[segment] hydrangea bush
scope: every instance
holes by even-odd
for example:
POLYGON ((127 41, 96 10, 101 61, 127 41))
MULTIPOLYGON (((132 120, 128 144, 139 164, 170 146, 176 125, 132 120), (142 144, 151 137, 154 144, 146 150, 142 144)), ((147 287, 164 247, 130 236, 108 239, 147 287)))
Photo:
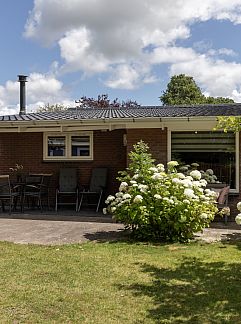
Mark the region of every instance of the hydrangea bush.
MULTIPOLYGON (((220 183, 220 182, 212 169, 209 169, 205 170, 200 170, 201 176, 201 178, 206 180, 208 184, 209 183, 213 184, 216 183, 220 183)), ((191 165, 187 165, 189 164, 179 166, 178 169, 179 171, 186 175, 189 175, 193 170, 197 170, 199 168, 199 164, 197 163, 192 163, 191 165)))
POLYGON ((134 150, 129 154, 130 164, 126 171, 120 173, 120 177, 118 178, 121 182, 118 192, 113 196, 109 196, 106 201, 107 206, 104 210, 104 214, 108 212, 113 215, 114 219, 125 224, 126 228, 130 229, 135 236, 142 239, 152 239, 164 241, 176 241, 185 242, 192 238, 194 233, 208 226, 217 211, 215 204, 216 198, 216 193, 206 188, 207 181, 201 178, 201 173, 197 170, 193 170, 188 176, 176 171, 179 162, 175 161, 168 162, 166 170, 163 164, 155 164, 146 144, 142 140, 134 146, 134 150))
POLYGON ((239 213, 235 218, 236 223, 239 225, 241 225, 241 202, 238 202, 237 204, 237 208, 239 212, 239 213))

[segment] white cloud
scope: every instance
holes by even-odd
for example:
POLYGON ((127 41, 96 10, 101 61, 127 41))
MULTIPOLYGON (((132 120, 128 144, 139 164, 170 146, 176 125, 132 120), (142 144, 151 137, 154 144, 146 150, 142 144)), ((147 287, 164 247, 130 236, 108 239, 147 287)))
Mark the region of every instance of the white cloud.
POLYGON ((186 48, 178 47, 172 46, 174 47, 159 47, 153 50, 154 51, 147 56, 149 56, 147 60, 152 64, 168 63, 187 62, 192 59, 196 57, 196 53, 190 48, 186 48))
POLYGON ((233 57, 237 56, 237 53, 231 49, 223 48, 221 48, 217 50, 213 49, 210 49, 207 53, 208 55, 213 56, 228 56, 233 57))
POLYGON ((121 65, 119 65, 115 70, 111 78, 104 83, 111 88, 128 89, 132 89, 136 88, 139 84, 140 83, 140 79, 138 71, 135 68, 125 64, 121 65))
MULTIPOLYGON (((176 40, 190 38, 190 27, 197 22, 203 22, 211 19, 220 20, 228 20, 235 24, 241 24, 241 0, 172 0, 172 2, 164 0, 124 0, 120 1, 106 0, 90 0, 86 1, 74 0, 35 0, 33 9, 25 26, 25 36, 41 42, 46 45, 58 44, 63 62, 63 66, 54 65, 63 73, 75 71, 79 71, 85 75, 105 73, 107 79, 103 81, 108 87, 126 89, 133 89, 145 83, 156 82, 157 78, 152 72, 156 65, 171 64, 170 73, 186 73, 192 75, 201 84, 205 91, 209 91, 211 95, 227 95, 239 93, 240 83, 237 76, 240 71, 241 64, 226 62, 219 57, 235 57, 235 52, 230 48, 212 49, 212 45, 204 42, 194 45, 194 49, 177 47, 176 40), (195 53, 195 49, 202 50, 202 54, 195 53)), ((53 82, 52 87, 59 86, 53 82)), ((47 98, 52 94, 46 93, 47 98)), ((61 90, 54 88, 56 92, 61 90)))
POLYGON ((78 70, 82 70, 88 73, 104 72, 108 69, 108 65, 110 62, 101 53, 95 52, 95 48, 91 45, 91 35, 84 27, 77 30, 72 30, 65 35, 59 42, 62 57, 63 57, 67 64, 61 68, 63 70, 72 71, 78 70))
POLYGON ((170 71, 170 75, 176 74, 183 73, 193 76, 195 80, 199 83, 203 91, 207 92, 213 96, 225 96, 234 97, 234 90, 238 88, 240 84, 241 64, 230 62, 226 62, 222 60, 216 60, 216 61, 211 58, 204 55, 200 55, 196 54, 196 56, 190 60, 183 62, 178 62, 171 65, 170 71))
MULTIPOLYGON (((31 73, 28 79, 29 82, 26 85, 26 96, 27 112, 35 111, 38 107, 48 103, 52 104, 61 103, 66 105, 69 104, 74 104, 73 102, 66 100, 66 94, 63 89, 63 84, 53 76, 49 75, 45 75, 36 73, 31 73)), ((19 82, 8 80, 4 86, 0 86, 0 115, 13 114, 19 113, 19 82)))

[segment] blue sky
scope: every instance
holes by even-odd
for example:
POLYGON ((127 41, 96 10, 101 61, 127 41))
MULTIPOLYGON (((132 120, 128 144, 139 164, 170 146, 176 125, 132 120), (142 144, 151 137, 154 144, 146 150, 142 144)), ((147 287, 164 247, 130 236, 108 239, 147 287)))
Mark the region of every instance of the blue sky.
POLYGON ((19 1, 9 0, 0 2, 1 17, 0 22, 1 51, 0 70, 0 115, 18 113, 19 87, 17 80, 17 74, 24 74, 29 76, 27 87, 27 111, 35 111, 37 107, 49 103, 62 103, 69 106, 74 106, 74 100, 82 96, 95 97, 99 94, 108 93, 110 98, 123 100, 132 99, 143 105, 160 105, 159 97, 166 88, 167 83, 172 75, 182 73, 192 76, 205 94, 215 96, 223 96, 232 98, 237 102, 241 102, 241 0, 172 0, 172 4, 163 0, 123 0, 119 2, 111 0, 29 0, 19 1))

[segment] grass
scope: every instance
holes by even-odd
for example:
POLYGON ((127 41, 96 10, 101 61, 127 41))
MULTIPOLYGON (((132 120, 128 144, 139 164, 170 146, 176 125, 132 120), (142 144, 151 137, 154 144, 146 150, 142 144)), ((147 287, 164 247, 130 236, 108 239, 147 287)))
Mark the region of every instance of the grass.
POLYGON ((169 245, 133 244, 125 242, 115 243, 88 243, 80 245, 48 246, 20 245, 0 242, 0 323, 163 323, 241 323, 241 244, 209 244, 193 243, 186 245, 177 244, 169 245))

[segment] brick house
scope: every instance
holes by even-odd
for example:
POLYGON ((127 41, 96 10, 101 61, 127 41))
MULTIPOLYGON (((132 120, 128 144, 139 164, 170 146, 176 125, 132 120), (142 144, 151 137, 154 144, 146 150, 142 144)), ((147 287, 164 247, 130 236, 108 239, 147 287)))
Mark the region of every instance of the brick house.
POLYGON ((224 105, 208 105, 173 107, 145 107, 125 109, 91 109, 71 108, 63 112, 49 113, 21 113, 17 115, 5 116, 0 117, 0 154, 1 158, 0 173, 4 174, 9 173, 9 168, 18 163, 23 165, 25 173, 32 172, 53 173, 52 188, 54 192, 58 177, 58 170, 62 167, 76 167, 78 171, 80 184, 86 185, 89 181, 92 168, 97 167, 108 167, 109 171, 107 193, 114 193, 118 187, 116 177, 119 170, 124 170, 128 163, 128 154, 136 143, 141 139, 147 143, 156 161, 164 163, 172 159, 178 159, 186 163, 198 162, 204 168, 213 168, 220 181, 231 184, 231 203, 235 203, 240 197, 240 178, 239 174, 240 158, 240 138, 239 134, 226 133, 213 131, 218 116, 241 116, 241 104, 226 104, 224 105))

